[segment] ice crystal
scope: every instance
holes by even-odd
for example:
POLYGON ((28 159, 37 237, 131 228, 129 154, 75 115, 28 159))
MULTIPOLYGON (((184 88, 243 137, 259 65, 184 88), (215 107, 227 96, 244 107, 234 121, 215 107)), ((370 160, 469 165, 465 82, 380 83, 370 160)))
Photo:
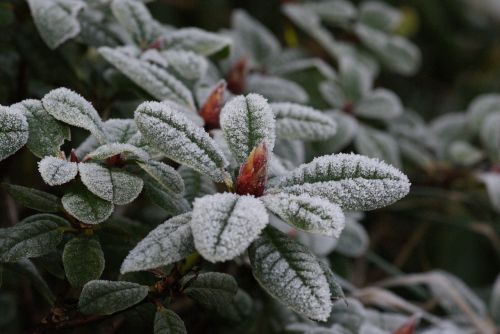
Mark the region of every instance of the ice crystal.
POLYGON ((107 159, 116 155, 121 155, 124 159, 128 160, 132 160, 145 161, 149 160, 149 154, 142 149, 130 144, 118 143, 113 143, 100 146, 96 149, 88 154, 86 157, 95 160, 103 160, 107 159))
POLYGON ((72 191, 67 193, 62 197, 61 201, 64 208, 70 215, 87 224, 97 224, 106 220, 112 213, 114 208, 113 204, 98 197, 92 193, 85 189, 80 189, 77 191, 72 191))
POLYGON ((60 185, 68 182, 75 178, 78 172, 78 167, 77 163, 67 161, 63 159, 48 156, 42 159, 38 164, 38 168, 41 175, 44 181, 51 186, 60 185))
POLYGON ((306 103, 309 98, 306 91, 299 85, 292 81, 278 77, 268 75, 256 74, 252 74, 248 76, 246 83, 245 91, 261 94, 273 102, 285 102, 306 103))
POLYGON ((164 35, 164 40, 165 44, 168 49, 193 51, 192 52, 202 55, 207 56, 218 53, 231 46, 231 40, 224 36, 209 32, 196 28, 184 28, 175 30, 164 35))
POLYGON ((28 123, 24 115, 11 108, 0 106, 0 161, 8 157, 13 154, 27 143, 29 135, 28 123))
POLYGON ((230 193, 224 193, 205 196, 194 201, 191 225, 196 249, 198 250, 203 257, 212 262, 217 262, 229 260, 243 253, 252 241, 257 238, 262 229, 268 224, 269 217, 264 206, 261 201, 251 196, 240 196, 230 193))
POLYGON ((161 186, 166 190, 174 193, 181 194, 184 192, 184 186, 183 179, 175 169, 168 165, 158 161, 151 160, 146 162, 138 163, 141 168, 145 171, 161 186))

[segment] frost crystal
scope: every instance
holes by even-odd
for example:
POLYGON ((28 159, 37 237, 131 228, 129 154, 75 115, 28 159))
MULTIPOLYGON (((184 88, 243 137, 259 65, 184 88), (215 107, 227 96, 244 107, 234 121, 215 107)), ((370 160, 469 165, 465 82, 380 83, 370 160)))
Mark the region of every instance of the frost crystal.
POLYGON ((78 191, 70 192, 64 195, 61 200, 63 207, 70 215, 87 224, 97 224, 106 220, 112 213, 114 208, 113 204, 98 197, 85 189, 81 189, 78 191))
POLYGON ((60 185, 68 182, 75 178, 78 172, 78 167, 77 163, 64 160, 59 158, 53 157, 46 157, 38 163, 38 168, 41 175, 44 181, 51 186, 60 185))
POLYGON ((280 194, 276 195, 269 195, 262 198, 267 208, 292 225, 307 232, 316 233, 338 238, 344 227, 344 214, 339 206, 324 199, 317 197, 312 197, 306 194, 299 195, 299 196, 287 194, 280 194))
POLYGON ((149 154, 142 149, 130 144, 115 143, 111 143, 100 146, 96 149, 87 155, 86 157, 95 160, 104 160, 113 156, 117 155, 121 155, 124 159, 128 160, 132 160, 145 161, 149 160, 149 154))
POLYGON ((171 50, 167 50, 162 52, 161 54, 166 60, 171 67, 184 78, 190 80, 196 80, 204 76, 208 68, 208 63, 205 58, 190 51, 171 50))
POLYGON ((255 277, 262 287, 271 295, 300 314, 315 320, 325 321, 328 317, 332 307, 331 294, 327 278, 317 258, 304 246, 278 231, 272 228, 268 228, 259 239, 254 242, 249 250, 249 254, 253 272, 255 277))
POLYGON ((113 14, 121 25, 133 36, 134 40, 138 42, 138 44, 145 46, 156 38, 158 33, 154 24, 154 20, 143 2, 136 0, 113 0, 111 4, 111 9, 113 14))
POLYGON ((61 121, 71 125, 83 128, 89 131, 102 143, 106 142, 106 136, 104 132, 104 128, 101 120, 97 112, 89 102, 80 95, 66 88, 59 88, 50 92, 43 97, 42 102, 45 110, 55 118, 61 121))
POLYGON ((229 38, 202 30, 197 28, 184 28, 175 30, 163 36, 165 44, 168 49, 193 51, 194 52, 201 55, 208 56, 219 52, 230 47, 231 41, 229 38))
POLYGON ((196 249, 198 250, 203 257, 212 262, 217 262, 229 260, 243 253, 252 241, 257 238, 262 229, 268 224, 269 217, 264 206, 261 201, 251 196, 240 196, 230 193, 224 193, 205 196, 194 201, 191 225, 196 249))
POLYGON ((311 162, 303 165, 283 176, 272 180, 268 193, 272 193, 282 191, 296 195, 305 194, 322 197, 340 205, 343 209, 352 210, 369 210, 379 208, 391 204, 405 196, 409 191, 410 184, 408 179, 405 175, 395 168, 377 160, 354 154, 338 154, 316 158, 311 162))
POLYGON ((189 223, 191 219, 191 213, 187 213, 172 218, 161 224, 153 230, 141 241, 129 253, 122 264, 121 269, 122 274, 128 272, 152 269, 170 264, 183 259, 195 251, 191 229, 189 223))
POLYGON ((159 184, 166 190, 178 194, 182 194, 184 191, 184 185, 183 180, 179 174, 175 169, 170 166, 158 161, 151 160, 146 162, 137 164, 145 171, 159 184))
POLYGON ((249 92, 253 92, 264 95, 265 97, 274 102, 284 102, 286 101, 298 103, 306 103, 309 99, 305 90, 295 82, 278 77, 258 74, 250 74, 247 79, 245 91, 249 92))
POLYGON ((82 183, 93 193, 104 200, 120 205, 128 204, 134 200, 139 194, 142 191, 143 183, 142 179, 119 169, 109 169, 95 163, 80 163, 78 166, 82 183))
POLYGON ((156 102, 145 102, 140 105, 135 112, 135 120, 141 132, 148 142, 174 161, 184 164, 204 174, 209 175, 215 182, 222 182, 227 178, 227 174, 223 169, 228 164, 222 153, 215 143, 210 137, 202 128, 195 125, 180 113, 167 105, 156 102))
POLYGON ((245 162, 248 156, 254 148, 264 140, 266 141, 268 151, 272 152, 275 141, 275 122, 273 113, 267 101, 261 96, 257 94, 250 94, 246 96, 237 96, 225 105, 222 110, 220 116, 220 124, 229 147, 239 163, 245 162))
POLYGON ((184 182, 185 188, 184 196, 191 204, 195 198, 202 197, 205 195, 213 194, 217 192, 215 185, 211 179, 186 166, 182 166, 178 168, 178 172, 181 176, 184 182))
POLYGON ((334 136, 337 130, 336 122, 331 118, 325 115, 319 111, 309 107, 297 104, 289 103, 271 103, 271 107, 276 117, 276 133, 279 138, 291 139, 314 140, 324 140, 334 136))
POLYGON ((0 161, 13 154, 26 144, 29 136, 28 123, 25 117, 21 113, 17 113, 15 109, 0 106, 0 161))

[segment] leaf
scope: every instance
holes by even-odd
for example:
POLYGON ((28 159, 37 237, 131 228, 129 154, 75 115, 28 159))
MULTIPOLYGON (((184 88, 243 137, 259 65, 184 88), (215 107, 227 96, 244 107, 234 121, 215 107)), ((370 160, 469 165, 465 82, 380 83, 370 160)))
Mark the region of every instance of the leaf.
POLYGON ((126 160, 132 160, 145 161, 149 160, 149 154, 142 149, 130 144, 122 143, 113 143, 100 146, 96 149, 86 155, 86 159, 99 160, 105 160, 114 156, 119 155, 126 160))
POLYGON ((42 38, 49 47, 53 50, 66 41, 78 35, 80 31, 80 26, 77 17, 78 13, 85 7, 85 2, 77 0, 27 0, 36 26, 42 38))
POLYGON ((279 138, 309 140, 324 140, 333 137, 337 130, 337 124, 332 118, 325 115, 319 111, 309 107, 297 104, 287 103, 271 103, 271 108, 276 116, 276 133, 279 138))
POLYGON ((154 324, 154 334, 187 334, 187 331, 185 327, 184 323, 180 317, 176 313, 171 310, 162 307, 157 310, 155 315, 154 324))
POLYGON ((39 171, 45 183, 52 186, 59 185, 66 183, 70 181, 75 178, 78 172, 78 167, 77 163, 67 161, 64 159, 48 156, 39 161, 38 166, 39 171))
POLYGON ((398 10, 391 6, 385 3, 376 1, 368 1, 361 4, 359 8, 359 21, 373 28, 384 31, 389 32, 394 31, 400 23, 402 19, 402 14, 398 10))
POLYGON ((346 109, 345 107, 353 101, 349 101, 345 94, 344 90, 341 86, 338 81, 328 80, 329 81, 324 81, 320 83, 318 88, 322 98, 332 107, 336 109, 341 110, 346 109))
POLYGON ((242 289, 238 289, 238 290, 230 304, 224 304, 217 307, 217 314, 233 322, 241 322, 250 316, 253 310, 253 302, 251 297, 242 289))
POLYGON ((304 246, 278 231, 272 228, 267 228, 261 237, 253 243, 249 250, 249 256, 254 276, 261 286, 272 296, 282 303, 299 313, 314 320, 325 321, 328 317, 332 307, 330 290, 328 280, 317 258, 304 246))
POLYGON ((89 131, 102 143, 106 142, 106 136, 104 132, 104 128, 101 120, 97 112, 91 104, 80 95, 66 88, 58 88, 45 95, 42 100, 43 106, 48 113, 58 120, 71 125, 83 128, 89 131))
POLYGON ((324 114, 332 118, 337 124, 337 132, 333 137, 326 141, 319 143, 315 143, 316 147, 320 148, 320 152, 328 154, 335 153, 339 152, 351 143, 357 131, 359 124, 357 120, 349 115, 340 111, 329 111, 324 114))
POLYGON ((407 177, 397 169, 378 160, 352 154, 337 154, 315 158, 312 162, 303 165, 283 176, 273 179, 268 192, 281 191, 296 195, 307 194, 325 198, 339 205, 344 210, 370 210, 391 204, 405 196, 409 191, 410 184, 407 177))
POLYGON ((190 51, 176 50, 169 50, 161 52, 161 55, 165 58, 167 62, 169 67, 174 69, 180 76, 188 80, 194 81, 199 79, 203 77, 206 73, 208 69, 208 63, 206 59, 202 56, 190 51))
POLYGON ((64 270, 69 283, 74 287, 80 287, 84 285, 88 282, 99 278, 104 270, 105 264, 104 254, 98 240, 85 237, 75 237, 66 244, 62 255, 64 270))
POLYGON ((38 211, 49 212, 58 212, 61 207, 60 201, 58 197, 49 193, 45 192, 35 189, 17 185, 7 184, 3 184, 7 191, 15 200, 19 202, 23 205, 27 207, 38 211))
POLYGON ((500 174, 492 172, 486 172, 478 175, 479 180, 480 180, 485 184, 488 195, 489 198, 494 210, 500 213, 500 174))
POLYGON ((241 165, 236 184, 236 193, 240 195, 252 195, 258 197, 263 194, 267 180, 268 158, 268 153, 265 140, 263 141, 252 150, 246 162, 241 165))
POLYGON ((330 79, 332 80, 336 78, 336 74, 334 69, 326 62, 320 58, 308 58, 306 59, 294 59, 284 63, 282 62, 277 63, 272 69, 272 74, 280 76, 289 74, 293 73, 309 71, 315 70, 317 72, 326 79, 330 79))
POLYGON ((491 94, 484 94, 477 97, 471 102, 467 109, 466 115, 467 119, 467 126, 472 133, 479 133, 481 127, 484 123, 484 121, 489 114, 500 111, 500 94, 491 94))
POLYGON ((33 287, 52 305, 56 299, 53 293, 40 273, 37 268, 29 259, 23 259, 13 263, 5 264, 5 267, 14 271, 29 278, 33 287))
POLYGON ((300 86, 294 82, 289 80, 274 76, 258 74, 250 74, 246 81, 245 92, 260 94, 264 96, 273 102, 283 102, 306 103, 309 98, 307 92, 300 86))
POLYGON ((97 224, 102 222, 109 218, 114 209, 113 204, 98 197, 82 187, 81 189, 67 193, 62 198, 62 204, 64 208, 70 215, 87 224, 97 224))
POLYGON ((50 155, 57 155, 60 151, 60 147, 63 143, 65 139, 70 139, 71 137, 69 127, 65 124, 58 121, 47 112, 39 100, 28 99, 13 105, 10 107, 20 110, 26 118, 29 125, 29 135, 27 143, 28 149, 39 158, 50 155))
POLYGON ((226 88, 226 83, 223 79, 222 81, 218 82, 216 86, 212 88, 208 96, 201 107, 199 114, 203 119, 207 130, 220 128, 220 114, 222 107, 224 103, 224 95, 226 88))
POLYGON ((20 223, 12 227, 0 229, 0 262, 14 262, 26 258, 37 257, 53 251, 62 240, 63 234, 59 228, 69 226, 67 221, 61 218, 53 219, 45 215, 35 215, 30 219, 29 223, 20 223))
POLYGON ((224 273, 212 272, 199 274, 184 291, 185 294, 199 303, 204 307, 210 309, 215 309, 220 306, 231 303, 238 289, 235 279, 230 275, 224 273))
POLYGON ((128 308, 142 301, 148 295, 148 287, 134 283, 122 281, 93 280, 87 283, 83 288, 78 303, 78 308, 80 312, 84 314, 103 315, 108 315, 128 308))
POLYGON ((95 163, 80 163, 78 166, 82 183, 94 194, 107 201, 120 205, 124 205, 132 202, 139 195, 142 190, 143 185, 143 181, 138 177, 119 169, 109 169, 95 163))
POLYGON ((395 166, 396 167, 401 167, 401 162, 399 148, 395 139, 391 136, 383 132, 364 126, 359 126, 358 131, 354 139, 354 144, 357 152, 372 158, 377 158, 395 166))
POLYGON ((10 156, 16 152, 27 143, 29 134, 28 123, 25 117, 21 113, 16 113, 14 109, 0 106, 0 161, 10 156))
POLYGON ((323 19, 321 20, 334 25, 343 24, 349 23, 350 20, 356 19, 357 11, 354 5, 348 1, 340 0, 332 0, 328 1, 318 2, 313 2, 305 3, 305 7, 311 10, 323 19))
POLYGON ((497 325, 500 324, 500 274, 496 279, 492 290, 490 302, 490 308, 493 319, 497 325))
POLYGON ((172 215, 176 215, 184 213, 191 210, 191 206, 185 198, 178 194, 173 193, 166 191, 162 188, 158 187, 157 182, 151 179, 144 179, 144 185, 145 195, 154 203, 159 206, 163 209, 168 213, 172 215))
POLYGON ((287 194, 278 194, 276 195, 269 195, 262 198, 262 200, 268 209, 293 226, 305 231, 312 233, 317 233, 328 236, 338 238, 344 227, 344 215, 339 206, 324 199, 317 197, 312 197, 306 194, 299 195, 299 196, 287 194))
POLYGON ((447 150, 447 157, 452 162, 459 165, 466 166, 472 166, 480 161, 484 158, 482 151, 469 143, 465 141, 453 141, 449 146, 447 150))
POLYGON ((216 182, 223 182, 228 176, 224 169, 228 164, 222 153, 215 143, 203 129, 195 125, 185 117, 169 106, 167 105, 155 102, 145 102, 140 105, 135 112, 135 120, 142 134, 150 144, 158 149, 168 157, 173 160, 179 163, 184 164, 200 172, 209 176, 216 182))
POLYGON ((403 107, 398 96, 391 91, 381 88, 372 91, 355 106, 355 114, 362 117, 385 120, 393 119, 401 115, 403 111, 403 107))
POLYGON ((257 199, 251 196, 241 196, 231 193, 223 193, 221 194, 207 195, 194 201, 192 214, 191 227, 194 239, 195 246, 199 253, 206 259, 212 262, 218 262, 230 260, 243 253, 254 239, 257 238, 263 228, 268 224, 269 218, 264 205, 257 199))
POLYGON ((326 261, 318 261, 319 264, 328 282, 331 295, 331 300, 334 301, 345 298, 342 288, 338 282, 334 274, 327 263, 324 262, 326 261))
POLYGON ((210 178, 203 175, 188 167, 182 166, 177 170, 181 176, 184 182, 185 187, 184 196, 189 203, 192 203, 195 198, 202 197, 205 195, 213 194, 217 192, 215 185, 210 178))
POLYGON ((122 26, 129 32, 137 44, 144 47, 153 42, 158 36, 159 31, 156 28, 154 19, 142 1, 134 0, 113 0, 111 3, 111 10, 114 16, 120 24, 122 26))
POLYGON ((345 227, 339 237, 338 242, 334 250, 346 256, 353 257, 358 257, 364 254, 368 248, 369 244, 369 237, 366 231, 363 226, 354 219, 348 215, 346 219, 345 227))
POLYGON ((165 46, 170 50, 182 50, 191 51, 200 55, 209 56, 222 53, 227 54, 232 43, 230 39, 224 36, 206 31, 196 28, 184 28, 182 29, 177 29, 166 34, 164 37, 165 46))
POLYGON ((114 47, 122 44, 129 39, 128 36, 124 36, 126 33, 122 27, 117 25, 115 22, 109 22, 106 17, 102 16, 98 9, 91 9, 87 7, 84 11, 82 11, 78 17, 81 29, 78 38, 82 40, 84 44, 95 47, 106 46, 114 47))
POLYGON ((195 251, 191 228, 189 224, 191 220, 191 213, 185 213, 169 219, 155 228, 142 240, 133 248, 122 263, 121 270, 122 274, 129 272, 153 269, 174 263, 183 259, 195 251))
POLYGON ((152 177, 156 182, 167 191, 178 194, 182 194, 184 191, 184 184, 183 180, 181 176, 175 169, 168 165, 154 160, 150 160, 143 163, 142 162, 137 164, 152 177))
POLYGON ((239 163, 244 163, 252 150, 263 141, 265 141, 268 151, 272 152, 275 142, 275 124, 274 115, 268 103, 262 96, 255 94, 250 94, 246 96, 238 96, 234 98, 223 107, 220 117, 220 122, 223 133, 231 151, 239 163))
POLYGON ((481 127, 480 132, 480 138, 489 155, 490 159, 494 162, 500 162, 500 109, 499 111, 491 114, 485 118, 481 127))

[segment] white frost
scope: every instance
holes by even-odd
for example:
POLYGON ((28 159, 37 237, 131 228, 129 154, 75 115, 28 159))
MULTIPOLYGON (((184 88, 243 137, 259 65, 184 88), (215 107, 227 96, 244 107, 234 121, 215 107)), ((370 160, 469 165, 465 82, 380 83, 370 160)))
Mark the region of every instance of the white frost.
POLYGON ((48 184, 52 186, 60 185, 68 182, 75 178, 78 172, 78 166, 76 162, 71 162, 55 157, 47 156, 41 160, 38 164, 38 168, 41 175, 44 181, 48 184))

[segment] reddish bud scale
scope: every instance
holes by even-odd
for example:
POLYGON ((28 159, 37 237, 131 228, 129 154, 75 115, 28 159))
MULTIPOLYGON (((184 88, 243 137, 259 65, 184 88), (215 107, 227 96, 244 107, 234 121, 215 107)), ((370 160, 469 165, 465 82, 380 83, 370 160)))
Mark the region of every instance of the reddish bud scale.
POLYGON ((120 167, 124 165, 124 161, 120 154, 118 154, 108 158, 105 160, 106 164, 110 167, 120 167))
POLYGON ((206 131, 220 128, 219 116, 224 102, 224 94, 226 86, 226 82, 222 81, 214 88, 200 110, 200 116, 204 119, 206 131))
POLYGON ((242 58, 237 62, 235 63, 229 72, 226 77, 227 85, 228 89, 235 94, 240 94, 244 92, 245 86, 246 77, 248 69, 248 62, 247 58, 242 58))
POLYGON ((418 320, 416 317, 412 317, 405 323, 400 327, 393 332, 393 334, 414 334, 416 329, 418 320))
POLYGON ((241 166, 237 180, 236 187, 236 193, 242 195, 251 195, 258 197, 263 194, 267 180, 267 170, 268 154, 267 147, 265 142, 262 142, 254 148, 248 157, 246 162, 241 166))
POLYGON ((354 104, 350 101, 346 101, 342 107, 342 111, 343 111, 348 114, 353 114, 354 112, 354 104))
POLYGON ((77 162, 78 164, 79 160, 78 157, 77 157, 75 149, 72 149, 70 153, 70 162, 77 162))
POLYGON ((163 47, 163 42, 161 38, 158 38, 148 46, 147 47, 146 49, 154 49, 161 50, 163 47))

